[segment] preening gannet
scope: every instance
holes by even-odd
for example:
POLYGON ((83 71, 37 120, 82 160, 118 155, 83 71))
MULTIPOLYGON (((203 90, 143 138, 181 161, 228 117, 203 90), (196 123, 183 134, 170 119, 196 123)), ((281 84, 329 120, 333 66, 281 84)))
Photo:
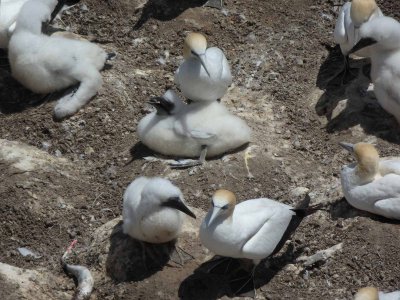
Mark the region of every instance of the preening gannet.
POLYGON ((250 140, 251 130, 244 121, 233 115, 220 103, 216 101, 208 102, 194 102, 190 104, 186 104, 171 90, 165 93, 163 97, 153 98, 151 102, 157 109, 157 111, 150 113, 141 120, 138 125, 137 132, 140 139, 146 146, 155 151, 165 155, 180 157, 200 157, 199 160, 184 160, 172 166, 179 167, 184 167, 197 165, 203 163, 206 157, 211 157, 219 155, 235 149, 249 142, 250 140))
POLYGON ((138 240, 153 243, 163 243, 176 239, 181 230, 183 221, 184 213, 195 219, 195 216, 185 204, 182 193, 179 188, 173 185, 169 180, 157 177, 153 178, 139 177, 128 186, 124 194, 123 207, 123 232, 138 240))
POLYGON ((400 158, 380 158, 376 149, 373 145, 365 143, 358 143, 354 145, 347 143, 340 143, 340 145, 350 152, 354 154, 357 162, 344 167, 341 172, 341 179, 343 192, 347 201, 353 206, 359 209, 394 219, 400 219, 400 158))
POLYGON ((54 0, 29 0, 23 5, 17 18, 16 27, 9 44, 9 58, 13 77, 26 87, 36 93, 43 94, 51 93, 79 83, 78 89, 60 99, 55 107, 54 114, 58 120, 74 114, 88 102, 97 92, 102 84, 102 78, 99 71, 103 68, 107 59, 111 58, 114 54, 107 55, 105 51, 96 45, 86 41, 81 41, 55 36, 47 36, 41 33, 42 23, 49 21, 51 14, 58 2, 54 0))
POLYGON ((400 87, 399 83, 400 79, 400 23, 394 19, 389 17, 380 17, 363 24, 360 29, 360 41, 352 48, 351 53, 372 45, 371 50, 371 59, 372 63, 371 74, 371 78, 374 85, 374 92, 380 105, 389 113, 395 116, 400 125, 400 87))
POLYGON ((252 278, 255 268, 262 260, 275 254, 282 248, 285 242, 299 225, 303 218, 316 210, 309 207, 310 198, 307 196, 297 208, 265 198, 247 200, 237 204, 235 195, 231 191, 225 190, 217 190, 213 196, 211 202, 211 207, 203 221, 200 230, 200 237, 202 244, 217 255, 234 258, 243 258, 252 260, 255 264, 251 278, 252 278))
POLYGON ((360 289, 356 294, 355 293, 354 300, 400 300, 400 291, 397 291, 389 293, 379 292, 377 288, 373 287, 367 287, 360 289))
POLYGON ((175 82, 185 97, 193 101, 214 101, 221 98, 226 92, 228 88, 232 83, 232 77, 229 64, 222 50, 216 47, 207 48, 207 41, 204 35, 192 32, 188 34, 184 42, 184 62, 180 65, 175 74, 175 82))

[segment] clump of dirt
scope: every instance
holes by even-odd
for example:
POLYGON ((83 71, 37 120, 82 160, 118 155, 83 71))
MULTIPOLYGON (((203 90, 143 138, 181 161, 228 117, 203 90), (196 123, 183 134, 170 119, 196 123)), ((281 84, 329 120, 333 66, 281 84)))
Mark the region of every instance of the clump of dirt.
MULTIPOLYGON (((269 268, 261 268, 257 275, 261 283, 257 293, 259 299, 349 299, 359 287, 374 285, 385 291, 400 289, 399 224, 355 210, 346 203, 341 192, 339 174, 341 166, 354 160, 337 145, 341 141, 353 142, 366 141, 375 142, 382 156, 400 156, 400 131, 393 117, 380 108, 372 94, 363 95, 358 91, 369 83, 361 74, 346 90, 327 84, 341 64, 332 36, 337 10, 332 1, 313 0, 227 1, 222 11, 200 6, 206 1, 194 0, 147 0, 99 1, 87 0, 71 9, 58 25, 90 39, 118 55, 111 68, 103 71, 104 84, 98 95, 82 110, 70 119, 58 123, 53 121, 52 112, 55 102, 31 93, 11 78, 4 51, 0 55, 0 138, 12 141, 18 141, 39 149, 56 159, 68 161, 68 172, 62 173, 50 168, 22 171, 2 158, 0 162, 1 193, 0 261, 21 268, 36 270, 44 269, 65 280, 54 289, 59 293, 73 294, 73 284, 62 272, 59 260, 71 239, 79 239, 76 262, 85 265, 97 274, 93 299, 196 299, 214 299, 225 296, 226 291, 215 286, 222 278, 202 277, 200 281, 194 272, 210 256, 196 238, 184 248, 195 256, 182 267, 168 264, 145 278, 111 276, 102 268, 110 250, 93 246, 95 230, 121 215, 122 195, 127 184, 138 176, 162 176, 170 179, 181 188, 189 205, 204 211, 208 209, 211 194, 218 188, 226 188, 235 192, 240 201, 260 197, 268 197, 292 205, 301 199, 298 190, 309 189, 313 203, 325 203, 331 207, 331 212, 320 212, 304 221, 291 241, 269 268), (188 31, 200 31, 206 35, 210 45, 222 48, 231 64, 234 84, 222 101, 231 111, 245 119, 253 131, 250 160, 246 169, 243 151, 212 160, 202 167, 189 170, 171 170, 163 161, 147 162, 142 157, 155 154, 139 143, 135 130, 138 122, 149 110, 145 103, 151 96, 162 95, 166 88, 173 86, 173 74, 182 59, 182 41, 188 31), (295 261, 297 255, 310 255, 342 242, 344 249, 322 264, 305 268, 295 261), (23 257, 17 252, 17 247, 26 247, 40 254, 41 258, 23 257)), ((395 0, 380 0, 379 4, 385 14, 400 18, 400 3, 395 0)), ((7 283, 0 294, 5 300, 14 286, 7 283)))

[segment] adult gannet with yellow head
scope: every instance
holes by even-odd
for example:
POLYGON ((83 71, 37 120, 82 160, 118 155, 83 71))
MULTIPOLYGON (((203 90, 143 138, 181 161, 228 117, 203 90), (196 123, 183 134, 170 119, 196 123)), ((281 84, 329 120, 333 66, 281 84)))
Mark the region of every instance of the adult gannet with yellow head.
POLYGON ((344 167, 341 172, 341 179, 343 192, 347 201, 356 208, 393 219, 400 219, 400 158, 380 158, 377 150, 372 144, 364 143, 351 144, 347 143, 340 143, 340 145, 355 156, 357 162, 344 167))
POLYGON ((229 64, 222 50, 216 47, 207 48, 207 40, 203 34, 191 32, 185 38, 183 51, 184 57, 184 62, 180 65, 175 74, 175 82, 185 97, 193 101, 214 101, 223 97, 229 87, 232 83, 232 77, 229 64))

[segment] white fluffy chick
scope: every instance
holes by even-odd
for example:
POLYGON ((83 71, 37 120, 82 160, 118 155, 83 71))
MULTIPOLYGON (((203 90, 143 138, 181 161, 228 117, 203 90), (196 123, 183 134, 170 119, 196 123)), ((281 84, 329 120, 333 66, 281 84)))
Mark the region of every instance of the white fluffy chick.
POLYGON ((182 193, 179 188, 173 185, 169 180, 157 177, 153 178, 139 177, 128 186, 124 194, 123 207, 123 232, 138 240, 156 244, 168 242, 177 238, 181 230, 185 214, 195 218, 195 216, 185 204, 182 193))

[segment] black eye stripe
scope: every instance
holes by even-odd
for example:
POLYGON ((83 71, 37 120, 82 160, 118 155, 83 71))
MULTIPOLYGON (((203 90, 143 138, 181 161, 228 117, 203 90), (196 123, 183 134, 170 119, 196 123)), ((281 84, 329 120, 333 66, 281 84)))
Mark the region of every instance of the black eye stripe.
POLYGON ((220 208, 224 210, 228 209, 228 204, 223 206, 220 208))
POLYGON ((211 201, 211 204, 213 208, 215 206, 213 201, 211 201))

